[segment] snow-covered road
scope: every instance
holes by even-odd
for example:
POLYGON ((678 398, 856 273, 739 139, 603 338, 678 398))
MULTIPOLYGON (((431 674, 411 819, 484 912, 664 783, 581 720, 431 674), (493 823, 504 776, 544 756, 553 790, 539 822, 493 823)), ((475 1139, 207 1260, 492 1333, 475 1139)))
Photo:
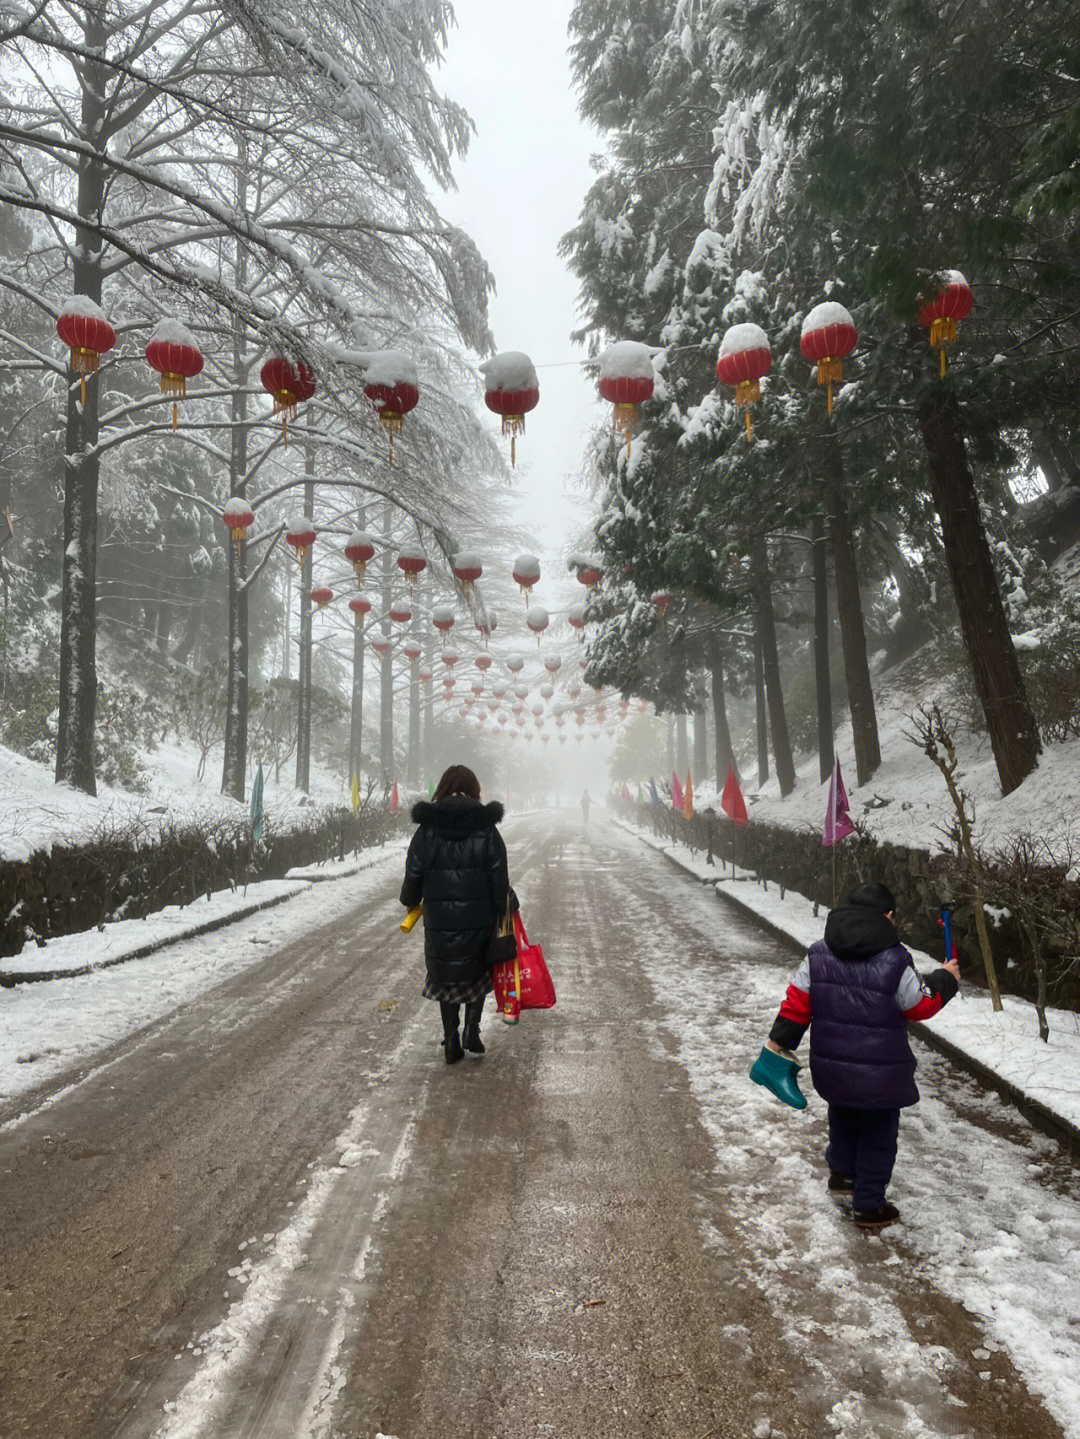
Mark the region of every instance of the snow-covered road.
POLYGON ((508 1029, 487 1018, 488 1056, 448 1069, 441 1063, 435 1009, 420 999, 420 942, 397 934, 396 874, 388 870, 330 884, 213 937, 214 965, 199 976, 190 944, 126 967, 122 993, 116 971, 69 982, 94 1014, 110 992, 107 1061, 50 1077, 56 1093, 0 1129, 0 1434, 95 1439, 423 1439, 430 1435, 580 1439, 819 1436, 1080 1439, 1080 1207, 1076 1169, 1018 1117, 932 1055, 921 1055, 922 1106, 904 1118, 895 1195, 906 1225, 877 1239, 860 1235, 824 1192, 823 1105, 795 1116, 748 1083, 746 1072, 783 990, 790 956, 632 836, 565 817, 507 825, 516 885, 559 984, 559 1008, 508 1029), (136 1031, 124 1038, 123 999, 140 988, 156 996, 132 1013, 136 1031))

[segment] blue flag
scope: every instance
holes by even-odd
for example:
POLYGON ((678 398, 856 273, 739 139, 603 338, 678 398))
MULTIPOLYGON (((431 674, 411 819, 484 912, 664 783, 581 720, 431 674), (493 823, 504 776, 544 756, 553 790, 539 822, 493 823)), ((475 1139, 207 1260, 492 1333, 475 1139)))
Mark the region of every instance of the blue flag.
POLYGON ((655 780, 651 778, 650 781, 651 799, 651 803, 655 806, 659 807, 661 804, 661 800, 656 787, 655 780))
POLYGON ((261 842, 264 827, 263 804, 263 795, 264 781, 261 760, 258 765, 256 775, 252 785, 250 817, 251 836, 253 844, 257 845, 261 842))

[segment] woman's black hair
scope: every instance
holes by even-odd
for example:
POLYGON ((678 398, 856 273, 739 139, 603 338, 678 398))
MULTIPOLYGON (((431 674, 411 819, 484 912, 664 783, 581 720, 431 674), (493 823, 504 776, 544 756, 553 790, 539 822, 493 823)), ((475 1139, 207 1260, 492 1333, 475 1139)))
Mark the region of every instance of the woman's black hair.
POLYGON ((847 906, 870 908, 884 914, 895 912, 895 900, 893 894, 884 883, 877 881, 866 881, 853 888, 847 899, 847 906))
POLYGON ((447 797, 460 796, 479 801, 481 797, 480 783, 474 772, 464 765, 452 765, 445 771, 438 784, 433 796, 433 800, 436 804, 447 797))

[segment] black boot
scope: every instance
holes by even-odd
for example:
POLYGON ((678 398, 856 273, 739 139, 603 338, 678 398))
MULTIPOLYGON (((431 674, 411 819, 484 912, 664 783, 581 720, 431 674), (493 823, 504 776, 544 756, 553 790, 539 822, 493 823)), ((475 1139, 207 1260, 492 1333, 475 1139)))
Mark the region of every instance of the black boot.
POLYGON ((476 1000, 466 1003, 463 1032, 464 1049, 475 1054, 482 1054, 486 1052, 484 1045, 480 1038, 480 1021, 485 999, 476 1000))
POLYGON ((447 1064, 454 1064, 463 1057, 464 1053, 458 1031, 459 1011, 459 1005, 445 1002, 440 1002, 444 1031, 444 1039, 445 1059, 447 1064))

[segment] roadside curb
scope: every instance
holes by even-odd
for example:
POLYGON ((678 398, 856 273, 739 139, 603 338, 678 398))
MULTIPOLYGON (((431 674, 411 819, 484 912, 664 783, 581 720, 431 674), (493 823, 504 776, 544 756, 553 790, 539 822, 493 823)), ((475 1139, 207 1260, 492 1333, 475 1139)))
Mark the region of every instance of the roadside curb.
POLYGON ((393 852, 384 849, 377 855, 336 872, 318 872, 315 867, 305 867, 288 872, 282 881, 272 881, 277 884, 287 883, 292 886, 287 892, 253 900, 227 913, 193 924, 178 931, 74 968, 10 970, 0 968, 0 988, 14 988, 20 984, 43 982, 78 977, 154 955, 173 945, 212 933, 297 897, 318 883, 354 877, 387 859, 397 857, 393 852))
MULTIPOLYGON (((1080 1157, 1080 1127, 1054 1112, 947 1039, 920 1023, 910 1026, 914 1037, 958 1066, 982 1085, 1013 1105, 1037 1130, 1061 1144, 1071 1158, 1080 1157)), ((772 921, 758 914, 751 905, 725 891, 713 888, 717 899, 728 904, 798 954, 805 953, 805 947, 799 939, 772 921)), ((684 873, 704 885, 715 885, 713 877, 700 875, 692 866, 671 853, 662 845, 615 818, 613 824, 662 856, 684 873)))

